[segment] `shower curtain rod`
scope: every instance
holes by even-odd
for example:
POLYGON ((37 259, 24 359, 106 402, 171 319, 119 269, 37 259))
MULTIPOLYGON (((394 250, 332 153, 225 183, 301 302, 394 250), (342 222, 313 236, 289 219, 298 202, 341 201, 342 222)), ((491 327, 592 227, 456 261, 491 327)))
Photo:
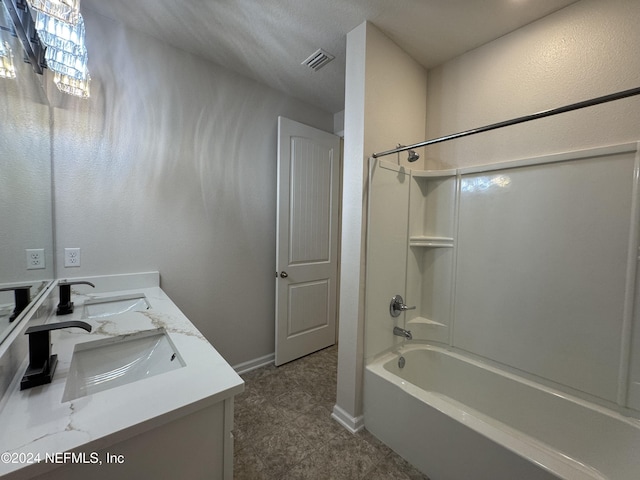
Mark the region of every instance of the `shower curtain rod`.
POLYGON ((640 87, 638 87, 599 97, 536 113, 468 130, 453 134, 443 136, 422 142, 407 146, 403 146, 390 150, 372 154, 373 158, 375 158, 418 148, 476 134, 485 132, 496 129, 530 121, 572 111, 613 101, 633 96, 640 94, 640 87))

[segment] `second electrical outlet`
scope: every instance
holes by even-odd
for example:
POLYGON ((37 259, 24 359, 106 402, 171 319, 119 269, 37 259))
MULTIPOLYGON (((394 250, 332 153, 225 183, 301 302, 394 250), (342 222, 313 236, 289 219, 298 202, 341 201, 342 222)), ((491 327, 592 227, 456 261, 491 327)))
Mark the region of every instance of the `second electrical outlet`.
POLYGON ((26 254, 27 268, 28 270, 35 269, 45 269, 45 258, 44 249, 26 249, 26 254))
POLYGON ((65 248, 64 263, 64 267, 80 267, 81 261, 80 248, 65 248))

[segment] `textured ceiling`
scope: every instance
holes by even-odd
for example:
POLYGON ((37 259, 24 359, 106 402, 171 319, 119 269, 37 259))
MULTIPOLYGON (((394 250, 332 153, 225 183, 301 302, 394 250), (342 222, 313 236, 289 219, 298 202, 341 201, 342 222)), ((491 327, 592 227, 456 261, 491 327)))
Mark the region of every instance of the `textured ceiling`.
POLYGON ((134 0, 83 0, 82 9, 90 9, 234 71, 332 112, 342 111, 344 107, 344 89, 346 34, 365 20, 371 21, 421 64, 429 68, 494 39, 572 3, 577 0, 134 0), (299 64, 319 47, 334 55, 336 59, 317 72, 299 64))

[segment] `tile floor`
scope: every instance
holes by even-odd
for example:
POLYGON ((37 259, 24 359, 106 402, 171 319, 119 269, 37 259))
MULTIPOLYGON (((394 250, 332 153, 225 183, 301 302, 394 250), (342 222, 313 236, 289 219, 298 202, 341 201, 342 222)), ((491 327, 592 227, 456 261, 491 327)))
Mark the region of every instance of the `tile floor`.
POLYGON ((245 392, 235 398, 235 413, 234 480, 291 480, 295 479, 348 480, 422 480, 429 479, 396 454, 365 430, 355 435, 350 433, 330 417, 335 401, 337 366, 337 347, 333 346, 280 367, 271 365, 241 375, 245 381, 245 392))

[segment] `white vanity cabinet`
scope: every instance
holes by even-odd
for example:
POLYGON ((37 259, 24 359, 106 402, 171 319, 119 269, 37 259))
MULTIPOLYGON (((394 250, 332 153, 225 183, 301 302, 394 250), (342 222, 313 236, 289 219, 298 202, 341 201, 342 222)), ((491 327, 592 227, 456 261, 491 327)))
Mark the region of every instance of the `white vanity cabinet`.
POLYGON ((232 435, 233 415, 233 399, 229 398, 213 405, 190 413, 166 424, 138 434, 104 448, 94 449, 88 444, 66 456, 58 454, 57 462, 65 462, 52 471, 33 477, 21 477, 47 480, 111 480, 116 478, 120 480, 130 480, 151 478, 202 479, 216 479, 233 480, 233 439, 232 435))
POLYGON ((233 479, 233 398, 244 390, 244 382, 206 339, 159 287, 159 275, 154 273, 88 278, 97 287, 74 286, 73 297, 75 311, 70 315, 55 317, 54 308, 46 323, 80 320, 93 326, 91 333, 71 328, 51 332, 52 352, 58 355, 58 365, 52 383, 20 391, 20 380, 28 362, 20 366, 0 405, 0 453, 4 453, 0 468, 0 479, 11 479, 104 479, 179 478, 185 480, 233 479), (77 372, 82 371, 82 381, 109 383, 113 378, 126 376, 126 371, 136 360, 122 362, 123 344, 134 338, 152 337, 157 331, 167 336, 174 352, 163 352, 162 360, 180 362, 180 367, 127 381, 115 381, 108 386, 64 396, 67 382, 78 382, 77 372), (130 298, 143 296, 150 308, 97 316, 90 316, 84 304, 93 305, 102 300, 130 298), (114 366, 99 372, 108 357, 98 355, 97 349, 115 345, 114 366), (86 358, 86 352, 100 359, 81 371, 72 360, 79 350, 78 358, 86 358))

